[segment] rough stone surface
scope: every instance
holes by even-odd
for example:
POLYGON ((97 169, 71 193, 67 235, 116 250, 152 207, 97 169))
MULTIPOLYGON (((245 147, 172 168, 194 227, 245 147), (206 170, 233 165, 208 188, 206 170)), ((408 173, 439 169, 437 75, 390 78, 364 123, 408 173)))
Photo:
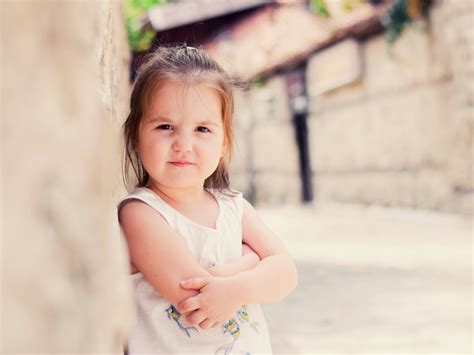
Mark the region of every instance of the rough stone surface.
POLYGON ((266 173, 256 173, 254 177, 255 190, 256 192, 254 201, 260 205, 271 204, 276 204, 295 203, 300 201, 302 193, 301 190, 301 183, 297 176, 293 175, 289 175, 266 173))
POLYGON ((298 159, 298 155, 294 130, 293 125, 289 123, 268 123, 255 127, 252 133, 252 147, 259 147, 253 151, 253 168, 257 171, 263 171, 276 174, 281 173, 290 173, 297 176, 299 172, 298 159), (285 142, 290 144, 281 144, 285 142))
MULTIPOLYGON (((361 79, 322 94, 317 94, 317 74, 312 63, 317 61, 318 51, 308 61, 306 77, 309 100, 308 131, 310 157, 316 199, 344 201, 359 203, 430 208, 468 214, 473 212, 474 180, 472 176, 474 153, 474 30, 470 24, 474 22, 474 3, 468 0, 450 1, 436 1, 426 22, 418 22, 407 28, 393 46, 388 45, 383 34, 375 35, 360 42, 363 70, 361 79)), ((258 202, 280 201, 271 194, 281 195, 284 185, 272 182, 263 186, 255 181, 256 173, 273 174, 276 181, 283 180, 291 172, 291 179, 301 179, 294 128, 292 124, 283 74, 275 74, 260 87, 252 90, 237 105, 245 108, 245 130, 239 134, 247 149, 233 171, 242 176, 247 171, 249 190, 264 200, 258 202)), ((333 68, 343 67, 344 58, 340 58, 341 63, 330 63, 333 68)), ((337 55, 331 60, 338 61, 337 55)))
POLYGON ((435 65, 436 59, 432 54, 430 47, 430 37, 427 32, 426 24, 418 24, 418 28, 413 29, 408 27, 393 47, 389 47, 384 36, 378 36, 366 42, 363 48, 366 72, 365 70, 364 84, 368 95, 378 95, 385 92, 389 92, 404 89, 411 86, 426 83, 440 76, 435 65))
POLYGON ((312 156, 312 166, 316 172, 336 172, 343 171, 411 169, 426 167, 446 168, 449 149, 449 138, 446 133, 450 124, 443 101, 450 88, 446 85, 436 85, 423 87, 394 94, 367 99, 333 108, 324 112, 313 114, 309 122, 310 139, 312 156))
POLYGON ((296 201, 300 199, 300 187, 293 188, 294 181, 299 187, 299 161, 294 127, 289 109, 284 77, 277 75, 268 80, 264 87, 252 89, 245 94, 237 93, 236 98, 235 127, 236 149, 230 168, 231 180, 234 187, 246 192, 246 197, 255 202, 265 203, 271 201, 275 202, 296 201), (287 187, 286 181, 291 181, 291 188, 287 187), (295 191, 294 196, 289 195, 295 191), (262 181, 262 176, 266 177, 262 181))
POLYGON ((360 43, 365 73, 360 81, 320 95, 314 93, 315 80, 309 64, 307 73, 308 91, 310 96, 309 135, 311 163, 314 176, 313 180, 316 199, 345 201, 446 210, 461 213, 472 213, 474 190, 472 173, 474 154, 473 138, 474 132, 474 32, 469 24, 474 21, 474 4, 466 0, 454 1, 438 1, 431 10, 429 23, 417 23, 414 28, 408 28, 393 47, 389 47, 381 34, 360 43))
POLYGON ((119 196, 120 160, 119 130, 125 111, 128 92, 128 52, 120 1, 76 2, 1 1, 2 127, 2 228, 3 248, 2 297, 2 353, 120 353, 133 317, 131 286, 127 279, 128 269, 125 244, 120 236, 115 215, 115 202, 119 196))
POLYGON ((385 171, 373 172, 330 174, 314 175, 313 184, 316 198, 321 202, 335 201, 342 202, 351 202, 355 201, 366 204, 375 204, 394 207, 403 206, 418 208, 435 209, 442 208, 451 195, 446 174, 431 170, 423 170, 419 171, 399 171, 389 172, 385 171))
POLYGON ((250 103, 253 110, 253 115, 256 122, 261 123, 268 121, 279 121, 286 122, 289 120, 290 112, 287 93, 286 92, 286 86, 284 77, 280 75, 275 75, 267 80, 262 87, 253 88, 250 93, 249 97, 251 101, 250 103))
POLYGON ((474 4, 470 1, 465 0, 454 2, 444 1, 433 11, 432 18, 433 26, 442 29, 434 33, 438 51, 439 53, 443 48, 443 53, 448 69, 452 76, 453 88, 447 100, 447 105, 452 123, 450 132, 451 142, 450 156, 448 173, 450 177, 456 199, 465 200, 468 195, 472 199, 474 188, 473 169, 474 103, 474 32, 470 24, 474 21, 474 4))

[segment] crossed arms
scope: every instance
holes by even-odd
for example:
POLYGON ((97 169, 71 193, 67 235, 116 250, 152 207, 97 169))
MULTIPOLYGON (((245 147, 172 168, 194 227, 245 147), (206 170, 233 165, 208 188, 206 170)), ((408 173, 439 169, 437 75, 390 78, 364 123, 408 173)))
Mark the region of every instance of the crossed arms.
POLYGON ((297 273, 295 265, 285 246, 261 220, 252 206, 245 199, 242 222, 243 232, 243 256, 234 262, 206 269, 197 262, 183 239, 171 228, 160 214, 141 201, 133 200, 123 206, 119 212, 119 219, 127 241, 130 257, 133 263, 151 284, 184 315, 188 324, 198 324, 203 328, 209 328, 229 319, 242 304, 260 304, 277 302, 284 298, 297 286, 297 273), (187 279, 185 285, 180 282, 187 279))

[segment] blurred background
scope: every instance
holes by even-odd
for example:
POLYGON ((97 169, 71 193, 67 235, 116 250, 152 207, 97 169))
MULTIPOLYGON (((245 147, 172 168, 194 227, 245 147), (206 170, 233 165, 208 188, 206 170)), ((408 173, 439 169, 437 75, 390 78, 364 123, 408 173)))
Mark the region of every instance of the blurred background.
POLYGON ((472 354, 472 252, 474 92, 474 2, 470 0, 300 0, 289 1, 235 0, 124 0, 68 1, 2 0, 1 4, 2 216, 2 353, 120 353, 135 317, 126 246, 116 223, 115 202, 126 193, 121 180, 121 153, 120 128, 127 114, 131 84, 142 56, 160 45, 179 43, 203 47, 232 75, 251 84, 247 90, 236 91, 236 145, 231 166, 231 185, 255 205, 265 222, 282 238, 298 264, 300 286, 282 303, 264 306, 274 352, 292 354, 371 354, 375 353, 472 354))

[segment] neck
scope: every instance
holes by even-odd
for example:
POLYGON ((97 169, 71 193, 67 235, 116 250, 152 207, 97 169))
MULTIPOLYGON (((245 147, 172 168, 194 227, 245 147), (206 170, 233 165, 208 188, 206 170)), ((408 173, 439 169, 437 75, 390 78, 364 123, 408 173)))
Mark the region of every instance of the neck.
POLYGON ((150 189, 156 193, 166 201, 175 204, 181 205, 182 204, 188 204, 196 201, 201 200, 205 197, 206 193, 203 186, 197 186, 186 188, 171 188, 149 181, 146 186, 146 187, 150 189))

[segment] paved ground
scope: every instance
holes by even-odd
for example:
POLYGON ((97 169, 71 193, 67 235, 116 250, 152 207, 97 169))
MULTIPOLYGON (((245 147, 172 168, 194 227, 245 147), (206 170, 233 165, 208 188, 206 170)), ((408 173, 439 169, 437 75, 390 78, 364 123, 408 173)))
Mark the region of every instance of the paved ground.
POLYGON ((271 334, 274 353, 297 354, 472 354, 472 305, 472 221, 467 218, 430 212, 347 206, 328 206, 324 208, 305 207, 259 208, 260 216, 282 238, 297 262, 299 273, 299 286, 283 303, 263 306, 271 334))

